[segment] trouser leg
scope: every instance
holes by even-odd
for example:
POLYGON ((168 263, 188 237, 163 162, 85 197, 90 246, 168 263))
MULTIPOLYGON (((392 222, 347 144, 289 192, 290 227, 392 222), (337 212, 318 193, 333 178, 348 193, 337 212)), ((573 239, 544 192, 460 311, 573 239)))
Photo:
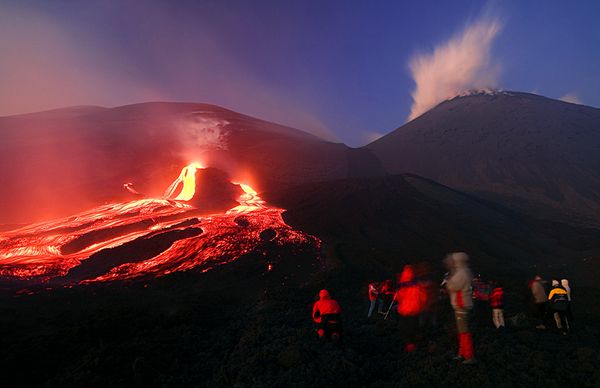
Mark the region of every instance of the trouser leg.
POLYGON ((469 332, 468 311, 466 310, 455 310, 455 315, 459 340, 459 355, 467 359, 473 358, 473 347, 471 333, 469 332))
POLYGON ((368 313, 368 318, 370 318, 371 317, 376 305, 376 300, 371 300, 370 303, 370 305, 368 313))

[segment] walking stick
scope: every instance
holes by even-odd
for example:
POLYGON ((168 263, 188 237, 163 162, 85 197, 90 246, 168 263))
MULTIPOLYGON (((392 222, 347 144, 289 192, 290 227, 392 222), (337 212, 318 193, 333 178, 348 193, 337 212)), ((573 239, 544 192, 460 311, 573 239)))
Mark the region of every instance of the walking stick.
POLYGON ((384 317, 384 320, 386 320, 389 314, 394 303, 394 298, 392 298, 390 305, 384 317))

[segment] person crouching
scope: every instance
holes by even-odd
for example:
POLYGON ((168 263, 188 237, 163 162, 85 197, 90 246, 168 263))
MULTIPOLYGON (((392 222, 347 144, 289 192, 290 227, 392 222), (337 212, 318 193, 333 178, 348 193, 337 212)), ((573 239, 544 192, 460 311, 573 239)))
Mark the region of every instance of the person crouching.
POLYGON ((337 301, 331 298, 329 292, 324 289, 319 292, 319 300, 315 302, 313 306, 312 317, 317 326, 317 333, 320 339, 330 338, 335 341, 339 340, 341 337, 342 326, 341 319, 341 309, 337 301))

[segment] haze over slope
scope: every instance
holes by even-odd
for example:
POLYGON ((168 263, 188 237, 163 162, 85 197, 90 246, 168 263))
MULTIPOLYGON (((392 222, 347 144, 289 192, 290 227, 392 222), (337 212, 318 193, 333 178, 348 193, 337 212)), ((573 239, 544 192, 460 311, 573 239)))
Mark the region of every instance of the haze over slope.
POLYGON ((474 93, 445 101, 423 115, 365 147, 376 153, 389 173, 414 173, 458 189, 510 201, 520 207, 543 205, 545 210, 576 213, 587 219, 600 216, 600 109, 558 101, 533 94, 513 92, 474 93))
POLYGON ((384 173, 378 162, 369 150, 354 150, 342 144, 328 142, 304 132, 247 116, 212 105, 188 103, 145 103, 112 108, 82 106, 16 116, 0 117, 0 224, 32 221, 70 214, 104 202, 120 200, 132 195, 123 189, 123 184, 131 182, 140 193, 161 197, 164 189, 183 166, 193 161, 220 168, 228 172, 233 179, 243 180, 259 190, 305 182, 384 173))

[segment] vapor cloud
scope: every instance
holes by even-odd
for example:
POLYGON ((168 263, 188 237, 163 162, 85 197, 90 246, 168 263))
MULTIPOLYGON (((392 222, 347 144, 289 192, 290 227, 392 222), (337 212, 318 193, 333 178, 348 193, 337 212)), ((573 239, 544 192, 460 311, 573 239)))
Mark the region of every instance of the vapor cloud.
POLYGON ((584 103, 583 102, 579 97, 578 95, 573 92, 570 92, 559 98, 562 100, 562 101, 575 104, 579 104, 581 105, 584 103))
POLYGON ((443 101, 471 89, 487 89, 495 86, 499 71, 499 67, 491 63, 491 45, 501 29, 501 23, 495 19, 484 19, 467 26, 463 31, 446 42, 437 46, 431 53, 419 54, 411 59, 409 65, 416 87, 412 93, 413 103, 409 117, 410 121, 443 101))

